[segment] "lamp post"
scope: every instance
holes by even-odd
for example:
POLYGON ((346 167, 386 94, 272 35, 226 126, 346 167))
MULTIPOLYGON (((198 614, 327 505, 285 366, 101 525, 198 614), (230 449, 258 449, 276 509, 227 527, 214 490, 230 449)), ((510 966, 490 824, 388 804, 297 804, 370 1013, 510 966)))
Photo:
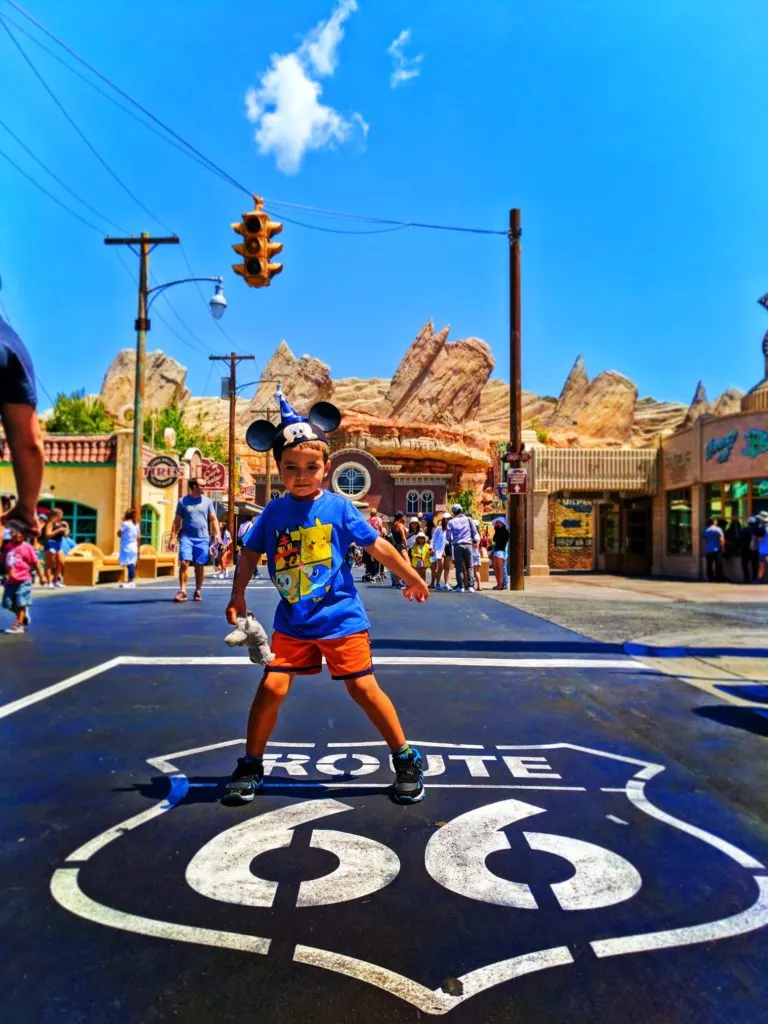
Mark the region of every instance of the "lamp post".
POLYGON ((123 238, 108 238, 104 240, 106 245, 128 245, 140 258, 138 304, 138 314, 135 324, 137 335, 136 364, 134 398, 133 447, 131 481, 131 505, 139 522, 141 514, 141 492, 143 472, 143 404, 145 383, 146 335, 151 326, 148 314, 152 303, 156 297, 167 289, 183 283, 198 282, 216 282, 215 292, 209 303, 212 316, 218 321, 227 309, 227 301, 223 293, 223 277, 194 277, 179 279, 149 288, 148 279, 149 253, 159 244, 180 244, 178 236, 162 237, 152 237, 147 233, 142 233, 139 237, 123 238))

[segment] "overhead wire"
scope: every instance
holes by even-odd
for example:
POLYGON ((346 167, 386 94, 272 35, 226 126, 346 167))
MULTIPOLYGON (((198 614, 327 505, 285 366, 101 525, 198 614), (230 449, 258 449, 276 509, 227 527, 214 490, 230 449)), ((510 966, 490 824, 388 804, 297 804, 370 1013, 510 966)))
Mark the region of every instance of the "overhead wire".
MULTIPOLYGON (((254 195, 252 191, 190 143, 86 60, 43 25, 14 0, 5 0, 8 4, 85 67, 182 144, 186 155, 194 154, 201 163, 223 180, 248 195, 254 195)), ((480 228, 377 217, 332 210, 270 198, 268 203, 280 208, 301 210, 328 217, 347 219, 402 228, 416 228, 495 236, 508 236, 508 230, 480 228)), ((329 233, 350 234, 368 232, 351 232, 293 221, 288 221, 302 227, 325 231, 329 233)))
POLYGON ((35 65, 13 33, 5 20, 0 14, 0 23, 27 64, 59 110, 89 150, 107 172, 131 199, 149 216, 159 224, 168 230, 172 230, 143 203, 112 168, 90 141, 66 109, 35 65))
POLYGON ((29 148, 17 134, 0 117, 0 125, 35 162, 47 173, 67 192, 89 210, 106 223, 122 231, 127 233, 127 229, 113 221, 85 200, 69 186, 29 148))
POLYGON ((102 229, 99 228, 83 217, 77 212, 72 209, 50 192, 27 172, 16 163, 4 150, 0 149, 0 155, 18 171, 25 178, 55 203, 84 225, 103 237, 104 233, 102 229))

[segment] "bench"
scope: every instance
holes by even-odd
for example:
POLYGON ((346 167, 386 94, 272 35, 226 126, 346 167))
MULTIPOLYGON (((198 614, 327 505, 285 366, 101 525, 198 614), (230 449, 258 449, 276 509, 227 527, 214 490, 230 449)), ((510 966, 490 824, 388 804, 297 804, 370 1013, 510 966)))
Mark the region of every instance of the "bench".
POLYGON ((106 556, 97 545, 87 543, 77 545, 64 559, 64 583, 68 586, 92 586, 104 582, 123 582, 126 577, 126 569, 120 563, 117 555, 106 556))
POLYGON ((173 553, 160 554, 151 544, 143 544, 140 548, 136 575, 141 578, 154 578, 162 576, 174 577, 177 572, 177 556, 173 553))

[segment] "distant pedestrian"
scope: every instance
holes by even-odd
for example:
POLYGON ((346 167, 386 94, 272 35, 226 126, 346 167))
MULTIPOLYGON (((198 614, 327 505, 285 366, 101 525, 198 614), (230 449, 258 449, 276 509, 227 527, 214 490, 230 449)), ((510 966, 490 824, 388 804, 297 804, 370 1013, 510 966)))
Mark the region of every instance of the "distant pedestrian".
MULTIPOLYGON (((237 553, 238 559, 244 548, 246 539, 249 532, 255 525, 258 518, 258 513, 250 519, 244 522, 239 527, 237 533, 237 553)), ((252 577, 260 580, 261 576, 257 566, 252 577)))
POLYGON ((481 559, 481 551, 482 537, 480 537, 479 525, 477 520, 472 520, 478 532, 479 539, 472 549, 472 569, 474 580, 475 590, 481 591, 481 579, 480 575, 481 559))
MULTIPOLYGON (((363 560, 366 567, 366 571, 369 576, 371 581, 376 580, 381 580, 385 579, 382 567, 369 553, 363 551, 363 560)), ((371 507, 368 523, 376 532, 383 537, 385 533, 383 524, 376 507, 371 507)))
POLYGON ((724 545, 724 534, 715 517, 708 519, 708 524, 703 533, 704 544, 705 548, 706 572, 709 581, 720 581, 722 577, 722 564, 724 545))
POLYGON ((746 525, 742 530, 740 536, 740 555, 743 583, 756 583, 758 577, 759 557, 758 551, 759 543, 759 528, 755 517, 749 517, 746 525))
POLYGON ((473 548, 479 544, 479 532, 474 522, 463 510, 461 505, 453 503, 452 508, 453 515, 447 527, 447 539, 452 546, 456 572, 456 588, 457 592, 472 591, 476 589, 473 580, 472 557, 473 548))
POLYGON ((757 514, 757 531, 758 581, 765 582, 768 571, 768 512, 762 511, 757 514))
POLYGON ((430 563, 430 546, 425 531, 421 530, 416 535, 415 541, 410 550, 411 564, 423 580, 426 580, 426 570, 430 563))
POLYGON ((63 587, 64 559, 63 545, 70 532, 69 524, 63 519, 63 513, 61 509, 54 507, 43 527, 42 535, 45 563, 45 575, 46 585, 50 589, 63 587))
MULTIPOLYGON (((401 555, 407 558, 407 537, 404 512, 396 512, 393 518, 388 539, 401 555)), ((400 588, 404 585, 402 580, 393 572, 391 572, 392 581, 391 584, 392 587, 400 588)))
POLYGON ((9 527, 10 539, 3 543, 4 588, 2 604, 3 608, 14 613, 15 617, 13 624, 4 631, 8 634, 24 634, 31 624, 30 611, 32 600, 32 579, 35 574, 42 585, 43 578, 36 550, 26 539, 20 523, 12 521, 9 527))
POLYGON ((444 513, 434 528, 430 542, 431 554, 431 579, 430 588, 434 590, 448 590, 447 584, 441 582, 446 544, 446 528, 450 517, 444 513))
POLYGON ((408 531, 406 541, 407 549, 410 550, 416 542, 416 538, 418 534, 422 529, 420 521, 416 515, 410 518, 408 525, 408 531))
POLYGON ((194 601, 198 602, 202 600, 201 591, 204 579, 204 572, 210 556, 209 551, 212 537, 214 541, 220 541, 220 528, 213 504, 205 494, 202 482, 198 480, 191 480, 189 484, 189 493, 178 502, 176 514, 171 531, 171 545, 175 545, 175 538, 179 536, 179 590, 173 599, 177 603, 187 602, 187 581, 189 565, 194 565, 195 581, 194 601))
POLYGON ((509 542, 509 531, 503 518, 497 518, 494 523, 494 532, 492 542, 491 557, 496 583, 495 590, 505 590, 504 581, 505 567, 509 542))
POLYGON ((228 567, 230 563, 231 551, 231 536, 227 527, 224 526, 219 538, 214 540, 211 546, 214 568, 213 579, 226 579, 228 575, 228 567))
POLYGON ((36 411, 37 399, 34 368, 30 357, 20 338, 5 320, 0 317, 0 418, 10 453, 18 497, 11 507, 3 509, 0 524, 20 523, 33 535, 38 535, 40 527, 36 512, 41 487, 44 467, 44 453, 42 437, 36 411))
POLYGON ((139 556, 140 538, 140 528, 136 521, 136 515, 132 508, 125 512, 123 521, 117 533, 120 543, 119 558, 120 564, 126 566, 128 578, 127 582, 121 583, 119 587, 136 588, 135 580, 136 568, 139 556))

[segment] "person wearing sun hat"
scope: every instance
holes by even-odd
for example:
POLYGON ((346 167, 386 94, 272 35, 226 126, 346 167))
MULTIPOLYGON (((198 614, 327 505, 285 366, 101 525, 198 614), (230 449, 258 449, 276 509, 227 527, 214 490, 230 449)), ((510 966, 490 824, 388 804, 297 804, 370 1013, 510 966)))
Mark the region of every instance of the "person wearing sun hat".
POLYGON ((250 447, 259 452, 272 451, 287 494, 269 502, 246 538, 225 616, 232 625, 246 617, 245 589, 263 553, 267 556, 270 575, 280 595, 270 645, 274 658, 266 667, 250 711, 245 752, 226 787, 226 802, 248 803, 262 786, 264 776, 263 753, 277 722, 278 713, 295 677, 320 673, 324 657, 332 679, 343 682, 349 695, 365 712, 390 749, 395 776, 391 797, 398 803, 416 803, 424 797, 423 764, 420 752, 408 743, 393 703, 378 685, 373 670, 368 618, 344 556, 354 543, 405 581, 404 597, 421 603, 429 597, 429 590, 411 564, 378 533, 346 497, 322 488, 331 468, 327 434, 340 426, 341 413, 327 402, 316 403, 305 417, 294 411, 279 388, 276 394, 281 416, 279 425, 263 419, 250 425, 245 437, 250 447))

